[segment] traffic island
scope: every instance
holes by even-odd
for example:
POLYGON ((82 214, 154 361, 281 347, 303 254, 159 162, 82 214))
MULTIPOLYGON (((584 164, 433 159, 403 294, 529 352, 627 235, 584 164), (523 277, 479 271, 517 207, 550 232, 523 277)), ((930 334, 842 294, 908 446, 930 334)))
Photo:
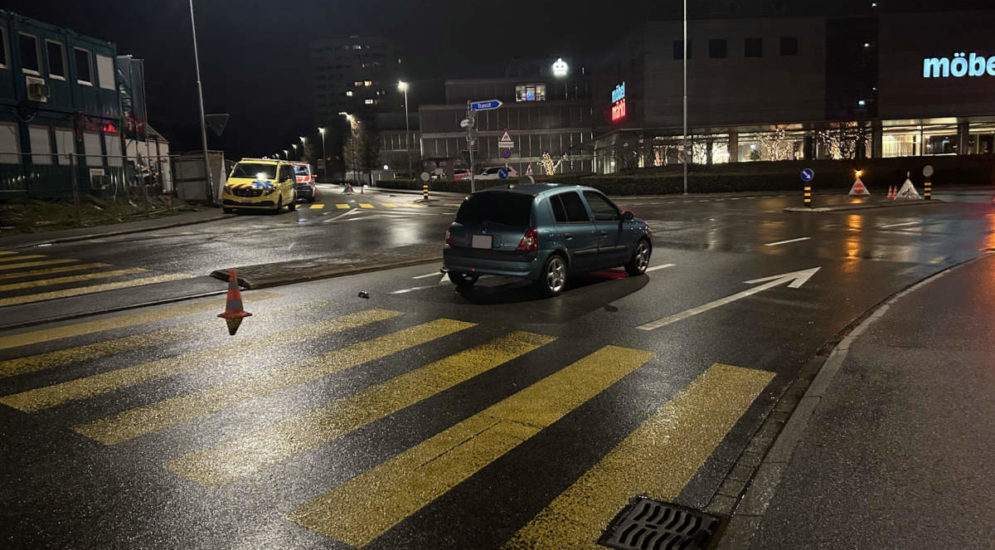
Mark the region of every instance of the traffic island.
POLYGON ((944 201, 933 199, 928 201, 924 200, 887 200, 845 204, 811 208, 807 207, 785 207, 782 212, 801 213, 810 213, 821 214, 883 208, 905 207, 916 206, 929 206, 933 205, 944 204, 944 201))
POLYGON ((230 270, 236 269, 239 285, 247 289, 257 289, 327 278, 336 277, 434 262, 441 262, 442 252, 440 245, 415 245, 373 252, 360 252, 346 253, 339 255, 244 266, 229 267, 212 272, 210 276, 220 280, 228 281, 230 270))

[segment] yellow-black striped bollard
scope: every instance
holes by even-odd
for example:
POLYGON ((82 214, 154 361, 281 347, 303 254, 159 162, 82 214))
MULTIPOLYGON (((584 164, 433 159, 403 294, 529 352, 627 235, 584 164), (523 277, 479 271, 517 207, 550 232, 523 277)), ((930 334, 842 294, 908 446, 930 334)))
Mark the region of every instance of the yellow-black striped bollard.
POLYGON ((804 188, 803 201, 805 206, 812 209, 812 197, 811 186, 807 185, 804 188))
POLYGON ((927 200, 931 200, 931 182, 927 179, 924 183, 924 199, 927 200))
POLYGON ((422 190, 423 194, 423 200, 428 201, 429 199, 429 188, 428 184, 423 184, 422 190))

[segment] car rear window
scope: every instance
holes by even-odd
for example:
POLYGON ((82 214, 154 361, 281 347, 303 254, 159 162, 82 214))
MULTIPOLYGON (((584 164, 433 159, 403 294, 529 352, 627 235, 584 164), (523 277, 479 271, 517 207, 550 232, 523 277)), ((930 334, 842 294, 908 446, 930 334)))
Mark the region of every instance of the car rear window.
POLYGON ((309 175, 309 170, 307 166, 296 165, 295 164, 294 169, 297 175, 305 175, 303 176, 309 175))
POLYGON ((528 227, 530 220, 533 197, 522 193, 500 192, 485 192, 469 196, 462 204, 457 213, 456 222, 463 224, 478 224, 486 222, 516 227, 528 227))

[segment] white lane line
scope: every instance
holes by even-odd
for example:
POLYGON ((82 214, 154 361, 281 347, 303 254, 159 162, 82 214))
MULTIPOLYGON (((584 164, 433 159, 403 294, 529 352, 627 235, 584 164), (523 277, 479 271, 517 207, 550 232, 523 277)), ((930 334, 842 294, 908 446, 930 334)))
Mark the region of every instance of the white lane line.
POLYGON ((668 268, 675 266, 675 264, 665 264, 661 265, 652 267, 646 269, 646 272, 650 272, 658 270, 660 270, 668 268))
POLYGON ((911 221, 913 222, 895 223, 897 224, 882 225, 877 228, 882 229, 887 229, 897 227, 907 226, 911 225, 915 225, 923 223, 922 221, 911 221))
POLYGON ((434 272, 422 275, 411 277, 414 279, 420 279, 432 277, 441 275, 440 274, 439 270, 434 272))
POLYGON ((360 211, 357 209, 350 209, 344 213, 339 215, 322 221, 322 223, 330 223, 347 216, 353 215, 354 213, 360 211))
POLYGON ((419 290, 427 289, 431 288, 435 288, 435 284, 430 286, 422 286, 414 287, 390 292, 388 293, 392 295, 403 294, 419 290))
POLYGON ((781 241, 769 243, 765 243, 764 245, 769 247, 776 246, 798 242, 805 241, 811 239, 811 237, 802 237, 800 238, 781 241))

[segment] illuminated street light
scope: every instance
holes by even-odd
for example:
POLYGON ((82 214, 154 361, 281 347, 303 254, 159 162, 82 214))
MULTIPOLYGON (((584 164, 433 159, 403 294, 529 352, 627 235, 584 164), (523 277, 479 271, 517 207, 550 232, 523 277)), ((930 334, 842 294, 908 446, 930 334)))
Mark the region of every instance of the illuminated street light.
POLYGON ((321 166, 326 175, 327 173, 327 166, 326 168, 327 159, 325 145, 325 137, 326 129, 323 127, 319 127, 318 130, 321 137, 322 143, 322 161, 321 166))
POLYGON ((553 76, 559 78, 566 77, 569 72, 569 66, 562 58, 558 58, 552 65, 552 70, 553 76))
POLYGON ((403 81, 398 81, 398 89, 403 92, 404 96, 406 133, 406 138, 405 146, 408 168, 408 176, 412 176, 412 167, 410 151, 410 132, 409 121, 408 98, 408 90, 409 86, 407 82, 403 81))

